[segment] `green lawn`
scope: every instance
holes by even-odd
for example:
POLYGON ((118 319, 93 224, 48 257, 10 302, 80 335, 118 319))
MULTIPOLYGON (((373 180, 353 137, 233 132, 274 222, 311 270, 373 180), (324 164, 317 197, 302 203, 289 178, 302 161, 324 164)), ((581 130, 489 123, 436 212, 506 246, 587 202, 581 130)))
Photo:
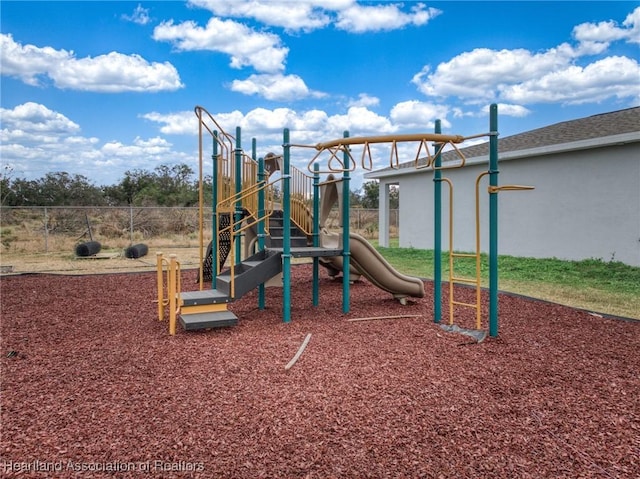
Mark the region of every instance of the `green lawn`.
MULTIPOLYGON (((602 313, 640 319, 640 268, 632 267, 620 262, 609 262, 593 259, 578 261, 565 261, 554 258, 540 259, 499 256, 499 289, 602 313)), ((383 248, 372 242, 386 259, 397 269, 406 274, 433 279, 434 251, 395 247, 383 248)), ((454 268, 456 276, 467 277, 475 277, 475 259, 460 258, 455 260, 454 268)), ((483 254, 481 258, 481 275, 483 286, 488 286, 488 256, 483 254)), ((443 280, 448 282, 449 266, 448 253, 442 255, 443 280)))

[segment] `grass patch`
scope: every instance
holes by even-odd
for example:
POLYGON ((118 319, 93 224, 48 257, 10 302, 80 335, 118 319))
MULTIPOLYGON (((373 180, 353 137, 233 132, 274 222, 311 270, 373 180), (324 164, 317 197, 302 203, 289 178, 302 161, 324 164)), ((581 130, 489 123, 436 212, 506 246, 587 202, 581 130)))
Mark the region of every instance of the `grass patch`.
MULTIPOLYGON (((508 256, 500 256, 498 261, 499 273, 499 286, 501 290, 512 292, 598 312, 640 319, 640 268, 630 266, 620 262, 607 262, 596 259, 590 259, 579 261, 567 261, 554 258, 537 259, 508 256)), ((434 250, 391 247, 377 247, 381 254, 397 269, 406 274, 433 279, 434 250)), ((456 277, 475 277, 475 259, 459 258, 455 260, 454 269, 456 277)), ((481 258, 481 281, 483 286, 488 286, 489 267, 487 255, 483 254, 481 258)), ((447 281, 449 273, 449 256, 445 252, 442 256, 443 280, 447 281)))

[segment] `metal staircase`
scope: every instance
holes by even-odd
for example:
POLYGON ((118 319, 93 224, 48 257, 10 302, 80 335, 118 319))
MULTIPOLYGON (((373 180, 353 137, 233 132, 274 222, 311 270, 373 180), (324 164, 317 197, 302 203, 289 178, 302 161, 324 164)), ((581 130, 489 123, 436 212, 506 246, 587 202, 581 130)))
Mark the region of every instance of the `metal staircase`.
MULTIPOLYGON (((178 294, 177 309, 177 319, 184 330, 189 331, 234 326, 238 324, 238 319, 233 312, 228 310, 227 305, 235 300, 240 298, 260 285, 279 274, 282 270, 283 217, 281 211, 274 211, 269 220, 269 234, 265 239, 267 248, 256 253, 230 268, 223 271, 216 277, 215 289, 183 292, 178 294)), ((308 248, 310 241, 306 234, 292 223, 290 239, 294 248, 308 248)), ((220 246, 228 249, 230 245, 224 244, 220 246)), ((210 263, 211 259, 204 259, 210 263)))
POLYGON ((181 303, 178 316, 181 326, 186 330, 194 330, 235 326, 238 320, 234 313, 227 309, 228 303, 238 299, 281 272, 282 268, 280 253, 263 250, 236 265, 233 280, 231 270, 227 270, 217 277, 215 289, 181 293, 181 303))

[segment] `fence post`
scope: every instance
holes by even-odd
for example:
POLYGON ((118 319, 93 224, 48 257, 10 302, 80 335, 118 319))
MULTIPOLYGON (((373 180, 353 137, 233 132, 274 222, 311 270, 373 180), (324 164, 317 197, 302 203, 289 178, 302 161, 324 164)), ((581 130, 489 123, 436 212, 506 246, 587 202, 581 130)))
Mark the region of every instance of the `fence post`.
POLYGON ((133 207, 131 203, 130 206, 129 210, 130 214, 130 243, 133 244, 133 207))
POLYGON ((48 213, 46 205, 44 208, 44 226, 45 246, 45 253, 48 253, 48 213))

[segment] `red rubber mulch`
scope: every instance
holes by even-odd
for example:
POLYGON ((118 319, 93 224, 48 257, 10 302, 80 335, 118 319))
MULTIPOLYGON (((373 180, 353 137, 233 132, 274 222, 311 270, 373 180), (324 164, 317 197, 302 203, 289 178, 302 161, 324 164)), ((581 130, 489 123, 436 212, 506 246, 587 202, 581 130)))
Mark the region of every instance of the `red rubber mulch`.
MULTIPOLYGON (((403 306, 365 281, 352 285, 350 314, 342 314, 342 284, 321 276, 321 306, 311 307, 311 268, 306 265, 293 267, 291 324, 282 324, 281 289, 267 289, 267 310, 258 311, 255 291, 229 307, 241 318, 236 328, 167 335, 167 323, 156 321, 156 275, 147 273, 80 276, 31 275, 1 278, 1 444, 0 477, 24 477, 383 478, 640 478, 640 324, 599 317, 557 305, 504 295, 500 297, 500 337, 477 344, 469 337, 444 331, 432 322, 432 283, 426 283, 427 297, 403 306), (284 369, 309 332, 312 336, 306 349, 291 370, 284 369), (350 322, 348 318, 416 314, 422 317, 350 322)), ((195 288, 195 270, 184 273, 183 287, 195 288)), ((471 291, 460 289, 460 299, 474 300, 471 291)))

